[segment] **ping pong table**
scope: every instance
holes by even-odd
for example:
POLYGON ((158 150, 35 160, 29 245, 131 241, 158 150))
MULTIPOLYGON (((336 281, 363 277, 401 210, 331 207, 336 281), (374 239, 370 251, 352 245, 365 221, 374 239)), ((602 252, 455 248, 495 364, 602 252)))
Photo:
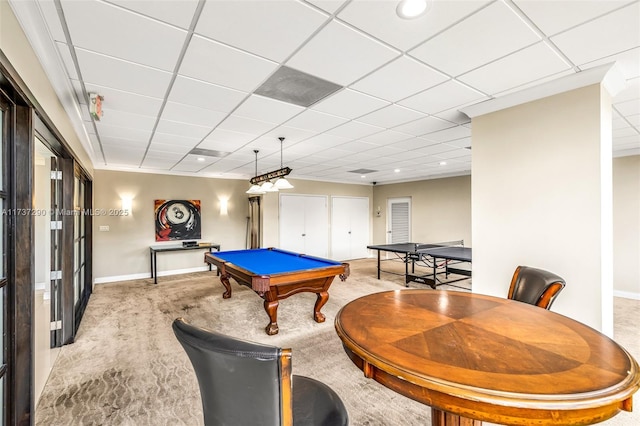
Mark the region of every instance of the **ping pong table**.
POLYGON ((429 285, 434 289, 439 285, 446 284, 466 279, 471 276, 471 270, 457 267, 458 264, 471 264, 472 258, 472 249, 464 246, 463 240, 449 242, 425 244, 417 243, 398 243, 366 246, 370 249, 377 250, 377 276, 379 280, 382 272, 401 275, 394 271, 382 269, 382 262, 388 260, 401 260, 405 265, 405 281, 407 288, 409 282, 416 282, 429 285), (395 258, 381 260, 381 252, 393 253, 395 258), (416 274, 416 266, 428 268, 428 273, 416 274), (450 274, 462 275, 462 278, 448 279, 450 274), (440 278, 443 274, 445 279, 440 278))

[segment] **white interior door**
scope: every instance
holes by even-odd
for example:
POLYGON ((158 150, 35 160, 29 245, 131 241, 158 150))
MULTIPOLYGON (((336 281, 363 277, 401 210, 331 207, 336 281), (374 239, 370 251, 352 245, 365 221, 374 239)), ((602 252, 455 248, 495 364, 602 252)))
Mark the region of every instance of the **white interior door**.
POLYGON ((329 237, 328 232, 328 209, 326 196, 316 196, 285 194, 280 194, 280 209, 279 234, 280 248, 300 253, 321 257, 328 257, 329 237))
POLYGON ((327 196, 305 196, 305 228, 304 235, 305 249, 301 253, 324 258, 328 258, 329 240, 329 233, 327 196))
POLYGON ((305 250, 304 233, 305 235, 305 200, 303 196, 287 195, 280 195, 279 222, 279 247, 283 249, 299 253, 303 253, 305 250))
POLYGON ((368 253, 366 247, 369 240, 369 199, 366 197, 332 197, 331 242, 331 257, 335 260, 347 260, 367 257, 368 253))
POLYGON ((367 245, 369 244, 370 232, 370 224, 371 216, 369 208, 369 198, 365 197, 353 198, 350 211, 351 215, 351 259, 359 259, 368 257, 368 252, 367 245))
POLYGON ((387 239, 387 244, 410 242, 411 236, 411 230, 410 226, 411 222, 411 198, 407 197, 401 198, 392 198, 388 199, 388 208, 387 239))

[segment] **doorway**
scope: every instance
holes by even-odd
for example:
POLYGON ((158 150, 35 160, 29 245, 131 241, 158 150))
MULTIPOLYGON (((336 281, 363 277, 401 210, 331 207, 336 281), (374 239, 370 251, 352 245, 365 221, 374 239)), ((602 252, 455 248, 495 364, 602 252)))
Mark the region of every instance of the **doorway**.
POLYGON ((387 208, 388 213, 387 232, 387 244, 411 242, 411 197, 403 197, 401 198, 389 198, 387 208))

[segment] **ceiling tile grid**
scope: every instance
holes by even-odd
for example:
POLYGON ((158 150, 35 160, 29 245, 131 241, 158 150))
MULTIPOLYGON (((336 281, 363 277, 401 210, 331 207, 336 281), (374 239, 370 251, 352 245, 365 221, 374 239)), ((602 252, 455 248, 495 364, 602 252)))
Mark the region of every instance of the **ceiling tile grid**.
POLYGON ((425 15, 413 20, 401 19, 396 13, 397 0, 274 0, 252 1, 216 0, 60 0, 58 10, 51 0, 35 0, 36 8, 17 7, 20 0, 9 0, 43 64, 57 64, 70 81, 68 87, 55 86, 61 101, 82 112, 73 119, 87 131, 80 136, 97 168, 249 179, 255 172, 255 150, 259 150, 259 172, 281 167, 280 161, 294 169, 290 177, 363 184, 397 182, 471 173, 471 134, 469 117, 458 111, 462 108, 614 61, 626 79, 629 86, 613 99, 613 156, 640 154, 640 0, 579 1, 545 0, 435 0, 425 15), (306 107, 256 94, 263 83, 286 67, 329 82, 339 89, 306 107), (102 119, 94 121, 89 115, 86 95, 94 92, 104 97, 102 119), (223 157, 189 154, 195 148, 222 151, 223 157), (376 170, 364 176, 350 171, 359 169, 376 170), (20 14, 36 12, 41 16, 21 18, 20 14), (34 22, 46 22, 46 26, 27 25, 34 22), (284 137, 281 154, 279 137, 284 137))

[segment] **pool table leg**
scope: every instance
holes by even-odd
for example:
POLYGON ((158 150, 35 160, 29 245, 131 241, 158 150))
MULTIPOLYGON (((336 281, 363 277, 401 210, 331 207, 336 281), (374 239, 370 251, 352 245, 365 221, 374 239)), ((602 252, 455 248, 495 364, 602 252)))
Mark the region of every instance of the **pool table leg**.
POLYGON ((279 332, 279 328, 277 322, 277 311, 279 303, 278 300, 272 300, 264 299, 264 308, 270 319, 270 322, 265 329, 266 333, 269 335, 274 335, 279 332))
POLYGON ((325 322, 325 315, 320 312, 321 308, 325 305, 329 297, 328 292, 325 291, 317 293, 317 298, 316 302, 314 306, 314 320, 319 323, 325 322))
POLYGON ((220 276, 220 280, 224 287, 225 287, 225 291, 223 294, 223 298, 225 299, 230 298, 232 294, 230 282, 229 280, 230 276, 225 274, 221 274, 220 276))

